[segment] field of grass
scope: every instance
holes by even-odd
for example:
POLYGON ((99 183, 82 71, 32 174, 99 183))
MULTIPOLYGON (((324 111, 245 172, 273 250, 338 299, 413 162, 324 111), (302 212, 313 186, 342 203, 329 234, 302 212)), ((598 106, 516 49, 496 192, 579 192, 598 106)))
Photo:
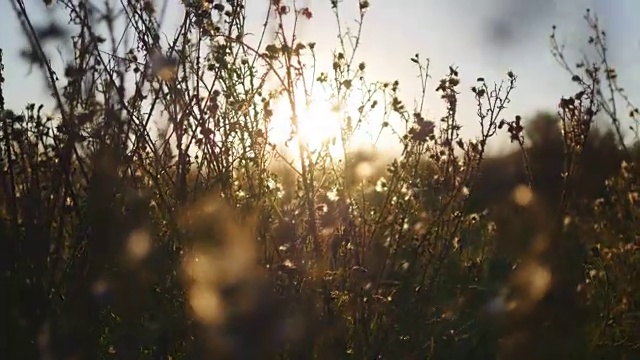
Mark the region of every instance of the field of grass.
MULTIPOLYGON (((270 21, 257 48, 243 42, 245 1, 186 1, 187 15, 170 47, 161 50, 156 9, 151 1, 125 1, 100 18, 83 1, 57 0, 73 22, 70 34, 55 26, 40 32, 20 0, 12 0, 30 40, 24 60, 44 75, 57 108, 51 110, 30 102, 23 110, 5 108, 4 65, 0 69, 0 243, 3 334, 0 341, 1 359, 622 359, 640 359, 640 142, 621 141, 628 133, 635 134, 638 111, 617 83, 618 75, 607 60, 607 45, 592 12, 584 17, 593 34, 588 43, 598 56, 579 64, 569 63, 553 40, 552 52, 578 90, 559 101, 556 113, 523 114, 510 119, 503 114, 519 78, 510 71, 497 83, 480 77, 472 89, 461 88, 458 70, 453 67, 435 84, 447 113, 440 119, 424 117, 424 92, 413 108, 401 101, 399 83, 372 80, 365 64, 354 61, 359 41, 346 33, 333 55, 329 73, 316 68, 315 44, 298 42, 289 24, 314 20, 312 10, 272 0, 270 21), (473 138, 461 138, 457 98, 469 91, 476 99, 479 133, 473 138), (43 46, 71 36, 74 52, 62 74, 50 67, 43 46), (383 133, 398 144, 398 154, 352 147, 364 129, 375 135, 383 133), (136 43, 122 56, 111 50, 121 37, 109 21, 116 12, 125 17, 136 43), (487 155, 488 143, 506 134, 517 149, 503 156, 487 155), (323 88, 332 110, 320 111, 315 88, 323 88)), ((431 79, 428 60, 417 55, 405 64, 416 68, 423 90, 431 79)), ((359 0, 361 21, 371 3, 359 0)), ((332 0, 337 19, 341 7, 332 0)))

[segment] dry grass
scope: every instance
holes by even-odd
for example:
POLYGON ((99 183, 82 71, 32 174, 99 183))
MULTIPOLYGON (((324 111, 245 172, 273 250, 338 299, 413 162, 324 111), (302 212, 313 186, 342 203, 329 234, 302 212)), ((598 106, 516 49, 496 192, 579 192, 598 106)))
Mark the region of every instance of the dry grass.
MULTIPOLYGON (((0 346, 2 358, 93 359, 345 359, 631 359, 640 356, 639 315, 640 254, 638 144, 622 144, 621 108, 628 107, 632 118, 638 114, 617 84, 606 56, 606 42, 592 13, 585 16, 594 36, 589 42, 601 57, 572 66, 554 42, 554 53, 578 87, 577 93, 560 101, 557 114, 507 120, 501 115, 518 80, 511 71, 496 85, 481 78, 471 90, 476 100, 481 131, 475 139, 461 139, 457 108, 461 82, 455 67, 441 78, 437 90, 448 111, 442 119, 424 119, 421 108, 408 109, 399 98, 399 84, 371 81, 364 64, 353 61, 358 45, 345 34, 326 74, 317 69, 313 44, 298 43, 286 24, 313 20, 312 10, 272 0, 271 17, 257 49, 244 43, 244 1, 193 1, 174 40, 158 35, 157 11, 152 1, 130 1, 120 9, 103 9, 109 16, 120 12, 135 46, 123 50, 108 15, 96 21, 82 1, 57 0, 76 24, 67 32, 55 27, 44 35, 30 20, 21 0, 12 1, 29 40, 25 53, 46 78, 57 106, 52 117, 31 103, 21 114, 6 109, 0 95, 0 189, 0 229, 5 318, 8 331, 0 346), (293 133, 301 124, 299 101, 310 101, 314 85, 329 88, 337 107, 353 95, 363 94, 354 114, 342 120, 336 139, 314 149, 302 142, 289 146, 289 157, 268 137, 278 97, 290 111, 293 133), (384 120, 378 130, 393 133, 403 150, 395 159, 346 147, 358 127, 368 126, 381 116, 384 120), (62 75, 54 73, 43 50, 45 43, 72 38, 75 53, 62 75), (500 132, 507 132, 521 150, 503 158, 488 158, 485 146, 500 132), (611 123, 613 131, 604 134, 593 129, 597 117, 611 123), (617 106, 611 92, 625 101, 617 106), (166 125, 152 125, 160 117, 166 125)), ((430 78, 427 60, 412 57, 424 86, 430 78)), ((360 0, 361 21, 371 4, 360 0)), ((341 6, 333 2, 337 20, 341 6)))

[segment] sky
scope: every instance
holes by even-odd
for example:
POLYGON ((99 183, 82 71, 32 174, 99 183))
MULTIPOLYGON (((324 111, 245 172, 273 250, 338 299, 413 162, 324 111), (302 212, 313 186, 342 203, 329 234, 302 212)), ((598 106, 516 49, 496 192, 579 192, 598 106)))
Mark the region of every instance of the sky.
MULTIPOLYGON (((580 50, 584 50, 589 30, 583 18, 586 7, 595 11, 608 35, 612 61, 622 76, 621 84, 633 98, 640 100, 640 24, 632 14, 640 14, 640 1, 634 0, 415 0, 369 0, 371 5, 364 22, 362 46, 356 58, 367 62, 368 74, 375 80, 400 80, 406 101, 410 103, 417 94, 419 83, 416 70, 408 59, 416 53, 431 60, 431 74, 433 78, 427 103, 427 113, 437 114, 442 105, 434 91, 438 79, 446 74, 449 65, 457 66, 463 81, 462 87, 466 92, 462 99, 461 120, 464 127, 473 128, 475 110, 472 105, 472 94, 467 90, 480 75, 490 81, 503 80, 507 71, 512 70, 518 77, 517 88, 505 116, 526 115, 541 109, 553 110, 561 96, 569 96, 576 90, 568 76, 551 56, 549 38, 552 25, 557 25, 559 37, 566 45, 573 59, 578 60, 580 50)), ((10 5, 11 1, 0 1, 0 48, 4 48, 7 106, 18 110, 35 97, 47 102, 48 92, 43 86, 41 74, 35 70, 31 72, 21 61, 19 53, 26 40, 20 33, 20 24, 10 5)), ((335 24, 328 0, 297 0, 301 6, 308 6, 314 14, 313 19, 300 28, 302 38, 317 42, 320 50, 328 51, 336 46, 335 24)), ((258 33, 266 15, 268 0, 246 0, 249 31, 258 33)), ((41 0, 24 0, 35 21, 46 21, 48 15, 41 0)), ((343 20, 352 26, 358 10, 357 0, 342 0, 343 20)), ((170 6, 167 31, 171 34, 170 25, 182 18, 182 6, 179 0, 169 0, 170 6)))

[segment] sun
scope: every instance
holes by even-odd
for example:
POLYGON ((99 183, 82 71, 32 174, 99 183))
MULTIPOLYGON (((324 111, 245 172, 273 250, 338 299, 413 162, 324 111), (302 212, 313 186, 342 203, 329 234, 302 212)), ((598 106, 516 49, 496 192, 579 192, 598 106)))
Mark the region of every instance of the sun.
MULTIPOLYGON (((331 97, 329 93, 318 88, 310 96, 306 96, 304 91, 295 91, 296 111, 298 119, 298 131, 292 135, 291 119, 292 115, 291 106, 285 97, 280 98, 274 103, 273 116, 269 125, 268 137, 270 142, 287 149, 290 153, 297 154, 297 149, 300 144, 307 148, 313 155, 321 151, 327 151, 333 159, 339 160, 344 157, 344 152, 368 146, 374 146, 376 134, 373 117, 361 122, 360 126, 355 128, 348 140, 346 148, 342 140, 342 132, 347 124, 347 117, 351 117, 352 123, 357 121, 358 109, 361 105, 362 93, 353 90, 348 98, 338 102, 331 97)), ((377 124, 378 131, 381 125, 377 124)))
POLYGON ((298 120, 298 128, 296 133, 292 134, 292 109, 287 99, 279 99, 274 109, 274 115, 270 125, 269 137, 272 142, 279 145, 283 145, 286 143, 288 147, 295 146, 296 149, 299 144, 307 147, 312 152, 317 152, 326 149, 333 153, 338 150, 332 148, 336 146, 341 137, 341 125, 336 112, 332 111, 329 103, 316 97, 307 102, 304 96, 296 95, 296 112, 298 120))

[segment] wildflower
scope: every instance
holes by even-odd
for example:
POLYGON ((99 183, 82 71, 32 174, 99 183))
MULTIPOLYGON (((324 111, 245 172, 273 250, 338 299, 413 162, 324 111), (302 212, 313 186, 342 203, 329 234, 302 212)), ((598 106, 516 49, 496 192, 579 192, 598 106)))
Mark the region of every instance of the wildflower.
POLYGON ((283 5, 278 8, 278 12, 280 15, 284 15, 288 14, 290 9, 289 6, 283 5))
POLYGON ((305 17, 305 18, 309 20, 310 19, 314 16, 308 7, 305 7, 300 10, 300 14, 305 17))
POLYGON ((434 133, 435 125, 432 121, 422 119, 418 119, 417 123, 417 127, 414 127, 409 130, 409 134, 410 134, 413 141, 424 142, 434 133))

